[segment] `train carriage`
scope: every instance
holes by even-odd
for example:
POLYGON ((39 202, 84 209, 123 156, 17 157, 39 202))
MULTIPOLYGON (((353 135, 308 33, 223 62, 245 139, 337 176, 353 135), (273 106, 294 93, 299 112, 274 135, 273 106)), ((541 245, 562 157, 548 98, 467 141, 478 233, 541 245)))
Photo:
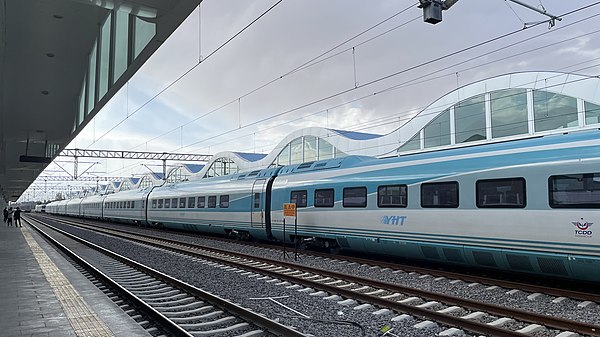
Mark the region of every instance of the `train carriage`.
POLYGON ((110 221, 140 224, 146 223, 146 204, 151 188, 145 188, 147 189, 135 190, 129 190, 107 195, 103 201, 103 217, 110 221))
POLYGON ((65 207, 65 211, 64 215, 73 216, 80 216, 81 214, 81 202, 84 198, 76 198, 72 199, 66 200, 65 207))
POLYGON ((102 195, 92 195, 84 198, 81 202, 81 216, 86 218, 101 219, 103 218, 103 203, 106 196, 102 195))
MULTIPOLYGON (((273 186, 273 235, 282 241, 283 202, 295 202, 298 206, 298 239, 315 241, 326 247, 334 247, 412 258, 592 280, 600 278, 600 240, 589 227, 600 220, 600 140, 595 132, 562 135, 406 156, 380 160, 360 160, 353 163, 343 162, 334 170, 320 169, 317 162, 299 171, 298 166, 282 169, 273 186)), ((286 240, 295 240, 293 226, 287 226, 286 240)))
POLYGON ((266 199, 266 191, 279 169, 275 168, 222 177, 212 178, 178 184, 172 184, 161 187, 155 188, 149 199, 148 224, 157 225, 181 229, 232 235, 237 235, 243 238, 255 237, 265 239, 269 236, 268 219, 270 212, 265 212, 266 199))

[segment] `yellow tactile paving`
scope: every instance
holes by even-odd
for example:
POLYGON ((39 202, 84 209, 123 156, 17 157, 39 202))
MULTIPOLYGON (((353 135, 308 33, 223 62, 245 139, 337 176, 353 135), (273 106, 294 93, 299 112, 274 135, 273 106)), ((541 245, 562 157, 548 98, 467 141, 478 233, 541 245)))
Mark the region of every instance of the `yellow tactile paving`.
POLYGON ((85 301, 73 287, 70 282, 41 248, 32 236, 27 227, 23 227, 22 232, 33 254, 50 284, 66 315, 77 336, 82 337, 115 337, 104 323, 96 315, 90 308, 85 301))

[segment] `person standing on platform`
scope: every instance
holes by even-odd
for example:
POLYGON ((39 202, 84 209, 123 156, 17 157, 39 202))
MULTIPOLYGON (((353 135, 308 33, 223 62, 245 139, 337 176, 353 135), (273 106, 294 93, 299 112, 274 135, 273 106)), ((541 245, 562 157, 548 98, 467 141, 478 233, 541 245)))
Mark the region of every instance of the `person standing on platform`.
POLYGON ((5 207, 3 211, 4 218, 4 222, 7 223, 8 215, 8 209, 5 207))
POLYGON ((7 225, 8 226, 12 226, 12 219, 13 213, 12 208, 11 206, 8 210, 7 225))
POLYGON ((14 213, 13 218, 14 216, 15 227, 16 227, 18 223, 19 227, 22 227, 21 220, 21 211, 19 207, 17 207, 14 213))

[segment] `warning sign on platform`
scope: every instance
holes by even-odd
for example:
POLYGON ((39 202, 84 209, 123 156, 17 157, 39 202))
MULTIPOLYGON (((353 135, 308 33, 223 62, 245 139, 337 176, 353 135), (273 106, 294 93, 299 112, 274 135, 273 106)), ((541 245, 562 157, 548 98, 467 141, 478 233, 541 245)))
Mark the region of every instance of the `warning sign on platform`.
POLYGON ((296 217, 296 204, 294 203, 285 203, 283 204, 284 216, 295 217, 296 217))

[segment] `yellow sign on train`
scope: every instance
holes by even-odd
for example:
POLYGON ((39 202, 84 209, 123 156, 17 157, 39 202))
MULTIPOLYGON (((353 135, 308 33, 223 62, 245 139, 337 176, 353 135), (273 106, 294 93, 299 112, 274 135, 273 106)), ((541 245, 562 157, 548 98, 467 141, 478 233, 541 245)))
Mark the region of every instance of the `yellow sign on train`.
POLYGON ((296 217, 296 204, 294 203, 284 203, 283 206, 284 216, 295 217, 296 217))

